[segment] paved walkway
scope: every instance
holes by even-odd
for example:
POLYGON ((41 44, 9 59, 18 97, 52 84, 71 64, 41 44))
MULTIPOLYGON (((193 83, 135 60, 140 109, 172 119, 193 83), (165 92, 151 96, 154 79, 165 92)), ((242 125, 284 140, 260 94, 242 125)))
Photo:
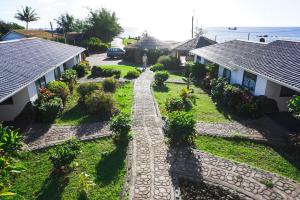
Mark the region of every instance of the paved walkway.
POLYGON ((89 140, 112 135, 107 124, 100 122, 94 123, 84 124, 77 126, 59 126, 53 125, 48 127, 44 124, 35 124, 31 125, 29 130, 25 131, 25 142, 24 149, 29 150, 34 150, 43 148, 55 145, 62 142, 74 137, 78 138, 80 140, 89 140))
POLYGON ((165 200, 174 199, 173 193, 174 194, 170 171, 169 172, 170 166, 167 160, 167 147, 164 141, 164 136, 162 130, 162 125, 161 120, 157 115, 156 109, 150 86, 152 81, 153 74, 148 69, 135 81, 134 90, 134 98, 135 102, 133 110, 133 118, 132 127, 134 135, 133 141, 132 160, 132 170, 131 172, 132 178, 129 190, 129 199, 145 200, 150 199, 165 200))

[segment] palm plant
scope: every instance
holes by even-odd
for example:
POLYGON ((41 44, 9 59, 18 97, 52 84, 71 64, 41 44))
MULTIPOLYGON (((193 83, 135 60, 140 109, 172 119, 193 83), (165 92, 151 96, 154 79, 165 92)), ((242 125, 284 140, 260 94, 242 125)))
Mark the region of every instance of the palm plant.
POLYGON ((58 29, 62 32, 63 32, 65 40, 65 44, 66 43, 66 39, 67 33, 73 30, 75 22, 75 20, 73 16, 67 13, 66 14, 62 14, 56 19, 55 20, 58 26, 58 29))
POLYGON ((28 23, 33 21, 37 21, 39 18, 36 13, 35 10, 30 7, 26 6, 26 7, 21 10, 23 11, 20 11, 18 10, 15 16, 15 18, 21 21, 25 21, 26 23, 26 28, 28 31, 28 23))

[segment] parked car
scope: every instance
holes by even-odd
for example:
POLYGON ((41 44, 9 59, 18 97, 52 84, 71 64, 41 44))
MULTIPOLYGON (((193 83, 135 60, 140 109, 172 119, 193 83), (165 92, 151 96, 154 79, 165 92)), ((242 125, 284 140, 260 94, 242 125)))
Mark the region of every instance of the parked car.
POLYGON ((109 48, 107 51, 107 57, 112 58, 122 58, 125 54, 125 50, 124 50, 120 48, 109 48))

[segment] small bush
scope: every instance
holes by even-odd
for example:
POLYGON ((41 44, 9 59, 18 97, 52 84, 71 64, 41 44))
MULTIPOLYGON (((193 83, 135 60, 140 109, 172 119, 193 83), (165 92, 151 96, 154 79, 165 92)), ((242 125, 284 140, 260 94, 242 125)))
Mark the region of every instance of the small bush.
POLYGON ((63 144, 56 147, 49 152, 49 159, 52 163, 53 167, 58 170, 64 171, 64 169, 68 167, 75 159, 79 153, 80 151, 80 146, 77 140, 73 139, 65 142, 63 144))
POLYGON ((22 142, 23 138, 21 134, 20 134, 18 130, 14 130, 10 127, 6 126, 3 126, 0 122, 0 149, 1 149, 4 156, 14 156, 17 151, 21 150, 22 146, 22 142))
POLYGON ((84 77, 88 72, 90 69, 89 63, 86 61, 82 61, 77 65, 72 68, 75 70, 76 70, 78 78, 84 77))
POLYGON ((62 75, 62 77, 63 81, 67 83, 71 93, 72 92, 73 92, 74 87, 75 87, 77 75, 77 72, 75 70, 71 69, 67 69, 62 75))
POLYGON ((54 93, 54 94, 62 99, 63 105, 65 105, 66 101, 67 98, 70 93, 69 89, 66 83, 65 83, 61 81, 53 81, 49 83, 48 82, 47 88, 48 88, 50 92, 54 93))
POLYGON ((140 76, 140 72, 136 70, 130 70, 130 72, 129 70, 125 76, 125 78, 130 79, 134 79, 139 77, 140 76))
POLYGON ((115 91, 117 87, 117 81, 113 78, 106 78, 102 83, 103 90, 106 92, 115 92, 115 91))
POLYGON ((158 71, 162 71, 165 70, 164 67, 164 65, 160 63, 157 63, 151 67, 150 66, 150 70, 154 72, 158 71))
POLYGON ((120 113, 112 118, 110 125, 110 130, 116 134, 117 134, 118 139, 123 140, 121 141, 128 139, 128 133, 130 132, 131 128, 131 121, 128 115, 123 113, 120 113))
POLYGON ((255 97, 255 100, 257 104, 258 108, 260 114, 267 114, 279 112, 278 105, 277 107, 277 102, 273 99, 271 99, 265 96, 262 95, 260 96, 255 97))
POLYGON ((179 111, 183 110, 184 106, 184 103, 182 99, 178 97, 171 97, 173 98, 168 98, 165 103, 165 109, 169 112, 179 111))
POLYGON ((167 80, 169 77, 169 73, 166 71, 159 71, 157 72, 156 72, 154 76, 155 82, 156 85, 159 86, 163 86, 165 81, 167 81, 167 80))
POLYGON ((181 144, 185 145, 189 145, 193 144, 193 142, 195 134, 195 127, 196 121, 194 120, 192 115, 184 112, 173 112, 168 115, 166 126, 166 133, 169 138, 172 145, 181 145, 181 144))
POLYGON ((160 56, 157 61, 157 63, 159 63, 163 64, 164 68, 167 69, 177 69, 180 63, 180 61, 176 58, 172 57, 168 55, 162 55, 164 56, 160 56))
POLYGON ((205 65, 198 63, 190 62, 186 62, 185 67, 185 76, 188 77, 190 73, 191 75, 192 73, 192 77, 198 81, 203 80, 205 77, 207 73, 207 70, 205 65))
POLYGON ((78 86, 77 91, 78 92, 80 96, 80 100, 83 101, 85 98, 85 96, 96 90, 101 90, 101 85, 98 83, 83 83, 78 86))
POLYGON ((296 118, 300 118, 300 96, 298 95, 299 96, 294 96, 293 98, 289 100, 288 104, 289 112, 291 112, 294 116, 296 118))
POLYGON ((108 94, 98 90, 94 91, 92 93, 87 95, 84 102, 89 113, 93 115, 98 115, 102 117, 103 118, 108 118, 112 116, 116 111, 115 104, 115 102, 111 94, 108 94))
POLYGON ((37 120, 43 122, 51 122, 62 112, 63 108, 63 103, 60 97, 55 97, 45 100, 39 100, 38 98, 34 104, 36 110, 37 116, 37 120))
POLYGON ((120 70, 117 70, 109 68, 103 68, 100 66, 93 66, 92 71, 92 76, 95 77, 109 77, 114 76, 116 78, 120 78, 121 72, 120 70))
POLYGON ((228 83, 226 79, 220 78, 218 79, 212 79, 211 82, 211 95, 212 99, 218 103, 222 102, 223 98, 223 92, 224 88, 228 83))
POLYGON ((105 43, 101 42, 102 41, 98 38, 96 37, 92 37, 90 38, 86 41, 86 45, 87 45, 89 50, 97 52, 105 52, 109 47, 109 45, 105 43))

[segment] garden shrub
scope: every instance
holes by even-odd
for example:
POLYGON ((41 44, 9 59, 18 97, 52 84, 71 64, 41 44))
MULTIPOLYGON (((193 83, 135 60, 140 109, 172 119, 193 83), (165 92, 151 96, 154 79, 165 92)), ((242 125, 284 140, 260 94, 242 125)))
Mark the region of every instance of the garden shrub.
POLYGON ((88 112, 93 115, 98 115, 105 119, 111 117, 116 111, 115 102, 112 95, 110 94, 108 94, 98 90, 96 90, 86 96, 84 102, 88 112))
POLYGON ((71 140, 69 140, 49 151, 49 160, 51 161, 54 168, 55 169, 59 170, 64 171, 65 168, 69 167, 69 166, 76 158, 80 151, 80 146, 77 140, 73 139, 71 140))
POLYGON ((106 78, 102 83, 103 90, 106 92, 115 92, 117 87, 117 81, 113 78, 106 78))
POLYGON ((64 80, 67 83, 71 93, 72 93, 76 83, 77 73, 75 70, 71 69, 67 69, 67 71, 66 69, 62 75, 63 82, 64 80))
POLYGON ((166 126, 166 133, 169 138, 172 145, 184 144, 185 145, 191 145, 193 142, 195 134, 195 126, 196 122, 191 114, 190 114, 178 111, 180 112, 173 112, 169 114, 167 119, 166 126))
POLYGON ((122 113, 120 113, 112 118, 110 125, 110 130, 116 134, 119 140, 123 141, 128 139, 128 135, 131 129, 131 121, 129 115, 122 113))
POLYGON ((121 72, 120 70, 117 70, 109 68, 103 68, 100 66, 93 66, 92 71, 92 76, 95 77, 109 77, 114 76, 116 78, 120 78, 121 72))
POLYGON ((300 118, 300 97, 299 95, 295 95, 293 98, 288 101, 288 105, 289 111, 290 112, 292 113, 294 117, 299 118, 300 118))
POLYGON ((169 112, 179 111, 183 110, 184 106, 184 103, 182 99, 178 97, 170 97, 172 98, 168 98, 165 103, 165 109, 169 112))
POLYGON ((89 50, 96 52, 105 52, 109 47, 109 45, 105 43, 102 42, 99 38, 95 37, 93 37, 89 38, 86 42, 86 44, 89 50))
POLYGON ((76 70, 78 78, 84 77, 88 72, 90 69, 89 63, 86 61, 81 61, 79 64, 74 66, 73 69, 76 70))
POLYGON ((53 93, 57 96, 61 98, 64 106, 65 106, 66 101, 68 96, 70 93, 69 89, 66 83, 65 83, 61 81, 53 81, 49 83, 48 83, 47 87, 49 90, 49 91, 53 93))
POLYGON ((86 95, 87 95, 96 90, 100 90, 102 89, 100 84, 99 83, 95 83, 91 82, 92 83, 82 83, 77 87, 77 91, 80 97, 80 101, 84 101, 86 95))
POLYGON ((43 122, 51 122, 62 112, 63 108, 63 103, 60 97, 54 97, 46 100, 36 100, 36 102, 34 104, 36 110, 37 116, 37 120, 43 122))
POLYGON ((6 156, 14 156, 17 151, 21 150, 22 146, 22 142, 23 138, 21 134, 20 134, 18 130, 13 130, 12 127, 4 126, 0 123, 0 148, 2 152, 0 152, 1 155, 2 153, 6 156))
POLYGON ((150 70, 154 72, 158 71, 162 71, 165 70, 164 67, 164 65, 160 63, 157 63, 150 67, 150 70))
POLYGON ((159 86, 163 86, 165 81, 169 78, 169 73, 166 71, 159 71, 157 72, 156 72, 154 76, 155 82, 156 85, 159 86))
POLYGON ((190 73, 191 75, 192 73, 192 78, 193 78, 198 81, 203 80, 204 80, 205 77, 207 73, 206 66, 200 63, 188 62, 186 62, 185 67, 185 76, 188 77, 190 73))
POLYGON ((217 78, 219 79, 212 79, 211 82, 211 95, 212 99, 218 103, 222 102, 223 98, 223 94, 224 88, 228 83, 226 79, 222 78, 217 78))
POLYGON ((243 96, 246 92, 242 87, 237 85, 225 84, 223 91, 223 95, 222 102, 223 104, 231 109, 235 110, 239 109, 239 107, 242 101, 241 100, 243 96))
POLYGON ((273 99, 271 99, 265 96, 262 95, 260 96, 255 97, 255 100, 257 104, 258 108, 258 112, 261 114, 266 114, 279 112, 278 105, 277 107, 277 102, 273 99))
POLYGON ((180 63, 180 61, 176 58, 172 57, 168 55, 163 55, 159 57, 157 61, 157 63, 159 63, 164 64, 162 65, 166 68, 164 69, 178 69, 178 67, 180 63))
POLYGON ((125 76, 125 78, 130 79, 134 79, 139 77, 140 76, 140 72, 136 70, 130 70, 130 72, 129 70, 125 76))

